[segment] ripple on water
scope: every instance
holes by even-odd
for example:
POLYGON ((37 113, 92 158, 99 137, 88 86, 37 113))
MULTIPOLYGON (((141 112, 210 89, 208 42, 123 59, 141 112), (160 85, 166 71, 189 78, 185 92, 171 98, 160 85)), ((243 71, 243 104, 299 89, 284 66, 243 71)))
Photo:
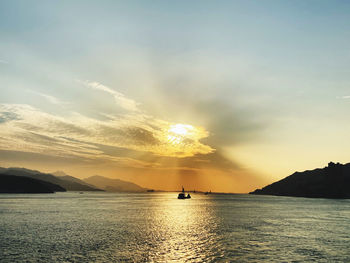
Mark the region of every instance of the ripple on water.
POLYGON ((349 262, 350 232, 349 222, 350 201, 334 200, 255 196, 243 195, 214 195, 206 196, 194 193, 192 200, 176 200, 176 193, 124 194, 88 193, 81 195, 74 193, 58 193, 45 199, 45 195, 0 195, 0 262, 161 262, 215 262, 219 261, 254 262, 294 262, 314 261, 321 262, 349 262))

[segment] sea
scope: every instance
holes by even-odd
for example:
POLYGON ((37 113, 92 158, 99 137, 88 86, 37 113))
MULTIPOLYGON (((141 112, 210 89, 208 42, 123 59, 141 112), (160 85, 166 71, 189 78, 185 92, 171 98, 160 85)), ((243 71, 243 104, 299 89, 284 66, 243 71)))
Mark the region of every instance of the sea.
POLYGON ((191 199, 177 200, 177 193, 163 192, 129 194, 98 192, 68 192, 51 194, 0 194, 0 262, 172 262, 350 262, 350 200, 317 199, 269 196, 223 194, 209 194, 193 193, 191 199))

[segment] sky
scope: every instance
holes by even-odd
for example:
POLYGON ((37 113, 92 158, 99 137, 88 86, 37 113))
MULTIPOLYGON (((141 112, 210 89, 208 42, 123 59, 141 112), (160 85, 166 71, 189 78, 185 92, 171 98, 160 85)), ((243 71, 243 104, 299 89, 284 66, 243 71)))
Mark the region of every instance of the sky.
POLYGON ((0 167, 23 167, 49 172, 60 170, 79 178, 98 175, 132 181, 144 187, 167 190, 177 190, 183 185, 188 189, 245 193, 280 179, 294 172, 326 166, 329 161, 345 163, 350 162, 350 88, 350 3, 345 1, 112 1, 0 1, 0 167))

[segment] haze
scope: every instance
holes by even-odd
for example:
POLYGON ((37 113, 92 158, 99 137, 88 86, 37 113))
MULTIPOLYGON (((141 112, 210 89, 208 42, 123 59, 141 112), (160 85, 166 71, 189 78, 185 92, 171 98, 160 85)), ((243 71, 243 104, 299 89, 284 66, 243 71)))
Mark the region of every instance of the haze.
POLYGON ((350 144, 348 137, 350 126, 349 58, 350 4, 345 1, 98 1, 1 1, 0 9, 0 167, 18 166, 49 172, 61 170, 73 176, 84 178, 95 174, 131 181, 144 187, 165 190, 179 189, 183 185, 187 188, 206 191, 235 192, 247 192, 284 177, 295 171, 321 167, 330 161, 349 162, 350 144))

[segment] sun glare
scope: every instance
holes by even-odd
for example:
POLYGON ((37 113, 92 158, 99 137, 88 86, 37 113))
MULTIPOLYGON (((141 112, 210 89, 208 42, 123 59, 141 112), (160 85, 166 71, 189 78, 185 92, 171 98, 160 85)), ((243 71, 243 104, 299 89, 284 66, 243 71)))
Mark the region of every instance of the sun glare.
POLYGON ((200 140, 209 136, 209 134, 204 128, 197 126, 193 126, 188 124, 174 123, 167 123, 161 131, 157 135, 160 143, 158 144, 152 149, 155 153, 166 156, 187 157, 192 156, 199 153, 204 154, 213 153, 214 149, 207 145, 201 143, 200 140))
POLYGON ((194 127, 190 125, 180 124, 170 125, 169 132, 172 133, 173 133, 177 135, 184 136, 189 133, 189 131, 193 130, 194 127))
POLYGON ((182 141, 187 137, 191 135, 191 131, 195 130, 194 129, 194 127, 190 125, 182 124, 174 124, 173 126, 172 124, 168 130, 168 141, 173 144, 181 144, 182 141))

